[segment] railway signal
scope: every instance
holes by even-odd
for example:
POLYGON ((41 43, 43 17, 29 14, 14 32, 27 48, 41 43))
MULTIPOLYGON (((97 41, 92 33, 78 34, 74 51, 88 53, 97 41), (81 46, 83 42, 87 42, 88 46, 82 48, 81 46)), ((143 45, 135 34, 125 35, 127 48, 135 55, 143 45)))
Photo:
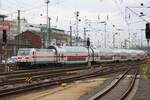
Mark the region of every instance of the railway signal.
POLYGON ((146 23, 146 30, 145 28, 146 39, 150 39, 150 23, 146 23))
POLYGON ((90 56, 89 52, 90 42, 90 38, 87 38, 87 43, 88 51, 88 66, 91 66, 91 62, 89 60, 90 60, 89 56, 90 56))
POLYGON ((7 42, 7 34, 6 30, 3 30, 3 43, 6 44, 7 42))
POLYGON ((148 45, 148 49, 149 49, 149 45, 150 33, 150 23, 146 23, 145 35, 147 40, 148 45))
POLYGON ((3 53, 4 56, 5 62, 5 70, 6 72, 9 71, 9 66, 7 66, 7 31, 5 30, 3 30, 2 37, 2 42, 4 43, 2 43, 4 51, 4 55, 3 53))
POLYGON ((90 45, 90 38, 87 38, 87 47, 91 46, 90 45))

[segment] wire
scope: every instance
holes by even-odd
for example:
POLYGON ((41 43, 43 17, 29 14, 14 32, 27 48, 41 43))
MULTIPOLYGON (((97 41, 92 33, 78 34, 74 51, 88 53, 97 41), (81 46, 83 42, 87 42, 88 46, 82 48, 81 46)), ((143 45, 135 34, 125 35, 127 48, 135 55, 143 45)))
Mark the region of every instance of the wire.
MULTIPOLYGON (((117 0, 112 0, 114 1, 116 5, 119 10, 121 16, 124 20, 123 10, 122 12, 120 5, 119 7, 120 3, 119 5, 117 0)), ((120 2, 122 3, 124 1, 121 0, 120 2)))
MULTIPOLYGON (((36 9, 41 9, 41 7, 44 7, 45 6, 44 3, 41 5, 41 2, 40 5, 37 6, 36 7, 32 7, 28 9, 21 10, 21 13, 29 12, 36 9)), ((15 2, 9 2, 9 0, 6 1, 12 4, 13 6, 18 6, 19 3, 18 0, 13 0, 13 1, 15 1, 15 2), (16 2, 16 3, 15 2, 16 2), (17 4, 17 5, 16 5, 17 4)), ((11 15, 17 13, 16 11, 13 11, 12 13, 8 13, 7 15, 11 15)), ((23 3, 24 5, 28 5, 25 2, 23 3)), ((23 8, 23 6, 19 6, 23 8)), ((10 7, 11 9, 12 7, 10 7)), ((52 5, 52 2, 51 5, 52 5)), ((11 0, 12 1, 12 0, 11 0)), ((39 0, 38 0, 39 1, 39 0)), ((57 2, 58 3, 58 2, 57 2)), ((17 7, 16 8, 17 8, 17 7)), ((6 9, 5 9, 6 10, 6 9)))
POLYGON ((7 1, 7 4, 11 4, 11 6, 15 6, 15 8, 18 8, 18 6, 21 8, 25 7, 20 5, 20 4, 13 2, 15 0, 4 0, 7 1))
POLYGON ((125 8, 127 9, 140 18, 144 21, 146 22, 150 22, 148 21, 142 17, 139 17, 139 14, 132 10, 131 8, 127 7, 125 8))
POLYGON ((31 11, 37 9, 42 9, 40 8, 46 6, 44 5, 41 5, 34 7, 24 10, 21 11, 24 12, 31 11))
POLYGON ((24 2, 24 0, 20 0, 18 1, 18 0, 12 0, 16 2, 16 4, 23 4, 24 6, 29 5, 28 3, 24 2), (20 2, 21 1, 21 2, 20 2))

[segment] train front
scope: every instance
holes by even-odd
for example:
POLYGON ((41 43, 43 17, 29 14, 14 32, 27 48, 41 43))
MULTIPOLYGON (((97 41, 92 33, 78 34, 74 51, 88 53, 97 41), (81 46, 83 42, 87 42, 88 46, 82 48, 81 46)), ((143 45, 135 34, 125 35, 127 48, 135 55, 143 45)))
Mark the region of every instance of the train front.
POLYGON ((17 65, 20 66, 30 66, 32 62, 32 55, 31 57, 32 54, 31 53, 33 50, 34 49, 22 48, 18 50, 17 59, 17 65))

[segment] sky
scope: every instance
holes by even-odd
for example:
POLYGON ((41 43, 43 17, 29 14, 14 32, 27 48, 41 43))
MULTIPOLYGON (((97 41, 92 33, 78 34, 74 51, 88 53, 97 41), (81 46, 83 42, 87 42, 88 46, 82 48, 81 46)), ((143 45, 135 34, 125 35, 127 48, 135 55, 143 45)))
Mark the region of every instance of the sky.
MULTIPOLYGON (((148 0, 50 0, 49 7, 49 17, 51 17, 51 22, 53 27, 55 27, 69 31, 69 25, 73 26, 73 31, 75 36, 76 35, 75 31, 76 24, 75 26, 76 20, 75 12, 79 10, 79 19, 81 19, 81 22, 79 22, 79 34, 82 38, 83 36, 83 30, 84 26, 88 30, 87 35, 95 45, 103 46, 104 44, 104 31, 105 27, 104 23, 97 23, 99 22, 106 21, 107 25, 106 26, 106 32, 108 47, 113 45, 112 44, 113 38, 114 33, 118 33, 115 35, 115 39, 116 45, 120 46, 122 41, 122 43, 127 39, 129 39, 129 32, 130 34, 130 41, 133 41, 132 45, 141 45, 141 39, 144 45, 145 44, 144 33, 144 31, 140 30, 145 28, 145 22, 139 17, 138 16, 142 11, 145 16, 141 17, 150 22, 149 15, 150 17, 149 10, 150 9, 144 7, 147 7, 150 5, 150 1, 148 0), (143 8, 135 8, 138 7, 142 7, 139 5, 143 2, 144 6, 143 8), (133 11, 130 11, 127 7, 131 9, 133 11), (122 31, 117 31, 120 30, 122 31)), ((25 18, 27 19, 29 23, 38 24, 42 24, 46 23, 46 0, 0 0, 0 12, 1 14, 5 14, 9 16, 8 19, 16 19, 17 17, 17 10, 21 10, 21 18, 25 18)))

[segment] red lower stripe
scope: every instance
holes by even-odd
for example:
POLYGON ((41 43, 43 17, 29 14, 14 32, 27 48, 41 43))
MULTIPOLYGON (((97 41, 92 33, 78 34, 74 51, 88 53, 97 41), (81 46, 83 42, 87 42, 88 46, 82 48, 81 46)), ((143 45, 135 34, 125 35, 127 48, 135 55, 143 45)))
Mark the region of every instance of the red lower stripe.
MULTIPOLYGON (((32 56, 32 58, 80 58, 93 57, 93 56, 32 56)), ((112 58, 114 56, 95 56, 94 57, 107 58, 112 58)))
MULTIPOLYGON (((32 58, 85 58, 89 56, 87 56, 32 56, 32 58)), ((92 57, 92 56, 91 55, 91 57, 92 57)))

